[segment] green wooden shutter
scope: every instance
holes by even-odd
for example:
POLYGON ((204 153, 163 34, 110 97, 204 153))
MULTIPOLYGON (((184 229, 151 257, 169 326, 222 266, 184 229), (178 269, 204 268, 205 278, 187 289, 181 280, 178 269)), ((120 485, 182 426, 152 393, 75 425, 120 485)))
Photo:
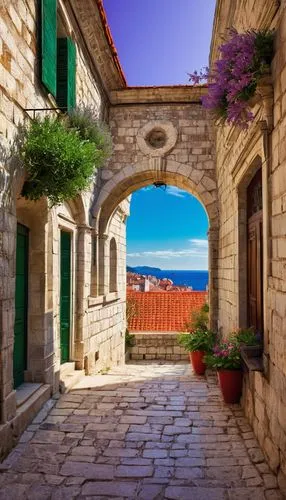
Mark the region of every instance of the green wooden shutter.
POLYGON ((41 79, 46 88, 55 98, 57 86, 56 80, 57 64, 57 0, 41 0, 41 79))
POLYGON ((69 38, 68 39, 68 109, 72 109, 75 107, 76 103, 76 47, 74 42, 69 38))
POLYGON ((59 107, 69 110, 73 109, 76 104, 76 48, 75 44, 71 38, 58 38, 57 65, 57 100, 59 107))

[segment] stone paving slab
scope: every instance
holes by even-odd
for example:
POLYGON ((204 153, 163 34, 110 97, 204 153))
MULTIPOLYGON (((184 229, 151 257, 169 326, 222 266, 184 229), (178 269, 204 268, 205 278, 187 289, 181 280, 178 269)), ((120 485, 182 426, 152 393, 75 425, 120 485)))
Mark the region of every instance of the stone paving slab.
POLYGON ((194 375, 189 365, 181 362, 167 363, 141 362, 116 368, 106 375, 83 378, 71 392, 48 402, 22 436, 20 442, 0 467, 0 500, 57 500, 122 499, 161 500, 282 500, 283 496, 277 486, 277 481, 267 464, 251 429, 239 405, 224 405, 215 378, 211 376, 207 378, 194 375))

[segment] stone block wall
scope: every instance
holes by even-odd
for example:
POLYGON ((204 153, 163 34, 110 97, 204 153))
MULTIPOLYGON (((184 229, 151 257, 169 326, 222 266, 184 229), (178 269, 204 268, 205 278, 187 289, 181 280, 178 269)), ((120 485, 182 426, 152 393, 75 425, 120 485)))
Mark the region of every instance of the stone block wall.
MULTIPOLYGON (((112 105, 110 109, 110 125, 114 143, 114 153, 110 161, 102 171, 101 184, 94 210, 98 234, 104 234, 112 214, 117 205, 135 190, 154 183, 158 181, 184 189, 198 198, 205 208, 209 219, 209 300, 211 312, 212 326, 216 327, 217 317, 217 275, 218 209, 216 177, 214 159, 214 140, 212 126, 207 113, 202 107, 199 95, 195 96, 196 102, 192 102, 192 88, 174 89, 174 96, 170 98, 170 89, 140 89, 136 91, 127 88, 112 94, 112 105), (157 128, 166 134, 166 142, 160 149, 152 148, 148 142, 148 135, 157 128), (173 98, 173 102, 167 104, 163 101, 173 98)), ((186 214, 185 224, 191 224, 191 214, 186 214)))
POLYGON ((84 367, 87 373, 91 373, 99 370, 103 368, 110 367, 124 362, 125 348, 126 310, 125 300, 126 298, 126 226, 122 219, 125 217, 123 213, 116 212, 110 223, 108 238, 103 242, 107 251, 104 256, 104 260, 100 262, 100 266, 103 268, 104 274, 105 293, 94 297, 90 296, 88 299, 87 320, 87 330, 83 332, 83 336, 85 344, 84 349, 84 367), (109 257, 109 246, 112 238, 115 238, 117 249, 117 290, 112 292, 108 289, 109 285, 110 262, 109 257))
POLYGON ((131 360, 164 360, 173 361, 188 360, 188 354, 182 346, 178 345, 178 333, 162 332, 130 332, 134 336, 133 339, 134 345, 128 349, 131 360))
MULTIPOLYGON (((15 162, 6 160, 5 155, 0 167, 0 414, 0 458, 2 454, 2 433, 11 437, 13 433, 4 431, 16 413, 16 402, 13 381, 13 355, 14 343, 16 234, 17 222, 24 224, 30 231, 28 305, 28 359, 25 377, 28 382, 42 382, 50 385, 52 391, 57 391, 60 366, 60 230, 64 229, 72 233, 72 286, 71 361, 76 361, 77 368, 82 368, 88 356, 93 359, 98 351, 102 366, 120 362, 124 356, 124 336, 125 298, 123 272, 125 264, 125 218, 114 216, 107 238, 115 237, 119 246, 118 252, 118 280, 123 284, 116 297, 108 297, 108 293, 102 295, 100 306, 94 306, 89 298, 94 295, 91 289, 92 233, 90 209, 96 195, 96 184, 100 183, 100 175, 95 175, 89 190, 77 199, 56 208, 48 209, 47 200, 42 200, 38 203, 29 203, 19 196, 26 173, 15 162)), ((39 77, 39 48, 37 43, 38 21, 36 0, 19 0, 15 2, 2 2, 0 25, 0 134, 1 148, 9 157, 9 148, 20 123, 29 123, 34 113, 25 109, 52 108, 57 106, 56 100, 44 89, 39 77)), ((69 2, 58 1, 58 11, 68 36, 73 38, 77 47, 76 74, 77 104, 91 106, 102 118, 108 115, 108 98, 106 88, 83 38, 88 35, 79 27, 80 17, 75 18, 69 2)), ((107 43, 104 33, 89 33, 88 37, 100 37, 97 54, 103 50, 109 63, 104 66, 105 75, 109 76, 108 87, 113 86, 113 75, 119 86, 112 58, 106 47, 107 43)), ((5 444, 5 451, 13 444, 11 440, 5 444)), ((35 111, 36 116, 44 116, 45 112, 35 111)))
POLYGON ((247 256, 246 223, 246 187, 255 173, 259 163, 262 169, 263 213, 263 247, 264 259, 263 268, 264 288, 263 292, 264 310, 264 372, 245 372, 243 406, 261 446, 272 468, 278 475, 280 487, 286 492, 286 308, 286 207, 285 203, 286 183, 286 151, 285 147, 286 135, 286 21, 285 2, 254 0, 239 3, 234 9, 228 9, 229 3, 224 0, 219 0, 214 27, 212 61, 218 56, 217 47, 222 42, 226 28, 231 25, 240 32, 253 28, 258 29, 266 28, 275 30, 275 55, 271 66, 273 89, 273 106, 269 108, 265 100, 257 103, 253 109, 254 119, 247 131, 240 132, 236 127, 217 126, 217 165, 218 195, 220 202, 219 261, 218 283, 219 297, 219 308, 218 315, 220 331, 227 336, 232 329, 247 324, 247 285, 246 260, 247 256))

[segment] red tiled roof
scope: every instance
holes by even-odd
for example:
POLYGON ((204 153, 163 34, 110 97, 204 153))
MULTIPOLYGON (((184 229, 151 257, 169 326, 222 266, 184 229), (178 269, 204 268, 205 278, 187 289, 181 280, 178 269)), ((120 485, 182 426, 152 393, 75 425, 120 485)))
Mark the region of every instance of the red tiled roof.
POLYGON ((129 331, 184 331, 186 322, 190 320, 191 312, 196 309, 200 309, 207 299, 207 292, 192 291, 188 292, 159 292, 155 291, 147 292, 132 292, 128 291, 128 297, 134 298, 137 303, 137 314, 131 321, 129 327, 129 331))
POLYGON ((127 85, 126 79, 122 68, 120 62, 114 42, 112 36, 109 25, 108 24, 106 15, 102 0, 95 0, 98 8, 103 28, 104 32, 106 38, 111 51, 112 56, 115 64, 122 80, 124 87, 128 86, 127 85))

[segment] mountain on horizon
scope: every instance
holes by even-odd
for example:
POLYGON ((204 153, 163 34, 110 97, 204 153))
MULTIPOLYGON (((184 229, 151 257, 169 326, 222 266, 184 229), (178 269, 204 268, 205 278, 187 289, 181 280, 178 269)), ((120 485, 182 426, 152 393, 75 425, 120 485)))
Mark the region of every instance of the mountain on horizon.
POLYGON ((145 266, 139 266, 131 267, 127 265, 127 272, 133 272, 141 274, 151 274, 153 270, 154 271, 157 272, 162 270, 160 268, 145 266))

